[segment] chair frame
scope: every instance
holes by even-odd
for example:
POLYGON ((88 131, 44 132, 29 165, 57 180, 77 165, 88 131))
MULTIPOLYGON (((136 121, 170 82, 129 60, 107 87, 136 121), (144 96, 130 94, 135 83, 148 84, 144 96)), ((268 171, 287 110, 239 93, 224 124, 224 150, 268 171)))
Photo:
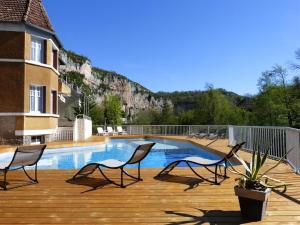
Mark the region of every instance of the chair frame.
POLYGON ((228 160, 233 157, 235 153, 239 151, 241 148, 246 142, 243 142, 234 146, 233 146, 229 153, 222 159, 214 163, 209 164, 199 163, 187 160, 182 159, 174 161, 170 163, 160 172, 156 176, 156 178, 161 177, 168 174, 181 162, 185 162, 194 174, 200 178, 208 182, 219 185, 224 179, 229 178, 227 175, 228 160), (191 163, 203 167, 211 173, 215 175, 214 177, 214 181, 208 179, 202 176, 197 172, 195 170, 191 165, 191 163), (224 167, 224 174, 221 174, 221 166, 222 167, 224 167), (223 177, 222 181, 218 182, 218 177, 223 177), (212 167, 215 166, 214 171, 207 167, 212 167), (219 173, 218 172, 218 167, 219 168, 219 173), (223 166, 222 162, 223 163, 225 164, 223 166))
POLYGON ((86 177, 91 174, 97 169, 98 169, 101 174, 106 180, 115 185, 119 187, 123 188, 127 187, 124 184, 124 174, 133 179, 137 182, 143 180, 141 177, 140 168, 140 164, 143 159, 148 155, 155 143, 150 143, 152 144, 145 144, 145 145, 149 145, 149 147, 148 151, 142 158, 137 161, 131 162, 134 158, 136 153, 138 152, 140 147, 144 145, 139 145, 135 150, 130 159, 125 162, 121 165, 120 166, 112 167, 99 163, 90 163, 81 168, 72 178, 74 180, 78 178, 81 178, 86 177), (110 169, 120 169, 120 174, 121 180, 120 184, 114 181, 109 178, 108 177, 101 168, 102 167, 110 169), (124 169, 126 165, 133 164, 135 164, 138 163, 138 176, 136 177, 130 174, 124 169), (81 173, 86 167, 92 167, 90 171, 86 173, 82 174, 81 173))
POLYGON ((2 171, 4 178, 3 180, 4 184, 2 185, 0 185, 6 192, 7 188, 7 175, 8 171, 12 171, 22 169, 29 180, 33 182, 34 183, 38 183, 37 174, 37 164, 41 158, 45 149, 46 149, 47 145, 38 145, 41 147, 40 154, 39 156, 35 162, 28 165, 17 166, 16 168, 10 168, 12 165, 18 153, 19 152, 23 153, 27 153, 28 152, 24 151, 21 150, 27 147, 18 147, 15 152, 11 161, 8 166, 3 169, 0 169, 0 174, 2 171), (28 166, 35 166, 34 171, 34 178, 30 176, 26 170, 24 168, 28 166))

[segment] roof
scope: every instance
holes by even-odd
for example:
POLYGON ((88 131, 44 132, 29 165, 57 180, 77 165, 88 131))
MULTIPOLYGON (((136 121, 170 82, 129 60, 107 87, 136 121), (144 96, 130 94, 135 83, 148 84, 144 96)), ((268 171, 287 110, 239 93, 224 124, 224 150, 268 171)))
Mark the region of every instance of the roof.
POLYGON ((49 18, 47 14, 41 1, 42 0, 0 0, 0 22, 22 22, 31 24, 53 32, 54 30, 52 26, 49 18))

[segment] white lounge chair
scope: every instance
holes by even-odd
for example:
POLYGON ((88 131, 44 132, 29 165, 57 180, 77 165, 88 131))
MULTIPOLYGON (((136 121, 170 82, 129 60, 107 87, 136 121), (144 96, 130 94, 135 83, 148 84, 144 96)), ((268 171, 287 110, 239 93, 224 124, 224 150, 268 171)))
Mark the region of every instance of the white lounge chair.
POLYGON ((117 126, 117 132, 119 135, 126 134, 126 132, 127 131, 123 130, 122 126, 117 126))
POLYGON ((112 127, 108 126, 107 129, 107 133, 110 135, 115 135, 116 133, 113 129, 112 127))
POLYGON ((97 130, 98 133, 96 134, 102 136, 107 135, 107 132, 104 131, 102 127, 98 127, 97 130))

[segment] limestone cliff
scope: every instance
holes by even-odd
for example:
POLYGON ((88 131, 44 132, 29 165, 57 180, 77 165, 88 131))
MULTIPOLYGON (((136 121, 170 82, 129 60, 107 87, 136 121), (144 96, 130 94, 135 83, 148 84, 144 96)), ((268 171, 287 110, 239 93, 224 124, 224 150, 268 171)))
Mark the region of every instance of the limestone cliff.
POLYGON ((72 52, 68 51, 62 54, 64 59, 65 57, 66 65, 60 66, 60 73, 65 74, 68 72, 74 71, 80 73, 84 75, 84 83, 88 85, 91 89, 96 102, 101 105, 107 95, 116 95, 120 97, 126 117, 131 120, 140 110, 146 110, 150 108, 160 110, 162 109, 164 102, 163 98, 159 98, 155 97, 153 93, 149 90, 141 85, 137 83, 132 81, 126 77, 116 73, 117 72, 108 71, 94 67, 92 65, 91 61, 86 57, 78 55, 72 52))

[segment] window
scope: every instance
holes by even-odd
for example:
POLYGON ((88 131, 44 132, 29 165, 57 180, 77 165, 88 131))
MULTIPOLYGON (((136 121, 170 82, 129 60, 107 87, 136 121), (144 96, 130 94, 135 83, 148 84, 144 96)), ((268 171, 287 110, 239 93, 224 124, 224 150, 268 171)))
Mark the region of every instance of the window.
POLYGON ((34 37, 32 37, 31 42, 31 60, 36 62, 43 63, 44 63, 44 56, 45 52, 44 45, 44 41, 43 39, 39 39, 34 37))
POLYGON ((42 136, 31 136, 31 144, 33 145, 37 144, 41 144, 44 143, 44 137, 42 136))
POLYGON ((51 113, 53 114, 57 114, 57 91, 51 91, 51 113))
POLYGON ((34 85, 30 86, 30 111, 33 112, 43 113, 45 111, 44 108, 44 102, 45 90, 44 92, 45 87, 39 86, 32 86, 34 85))
POLYGON ((58 51, 57 50, 53 50, 52 53, 52 63, 54 68, 57 69, 58 69, 58 51))

